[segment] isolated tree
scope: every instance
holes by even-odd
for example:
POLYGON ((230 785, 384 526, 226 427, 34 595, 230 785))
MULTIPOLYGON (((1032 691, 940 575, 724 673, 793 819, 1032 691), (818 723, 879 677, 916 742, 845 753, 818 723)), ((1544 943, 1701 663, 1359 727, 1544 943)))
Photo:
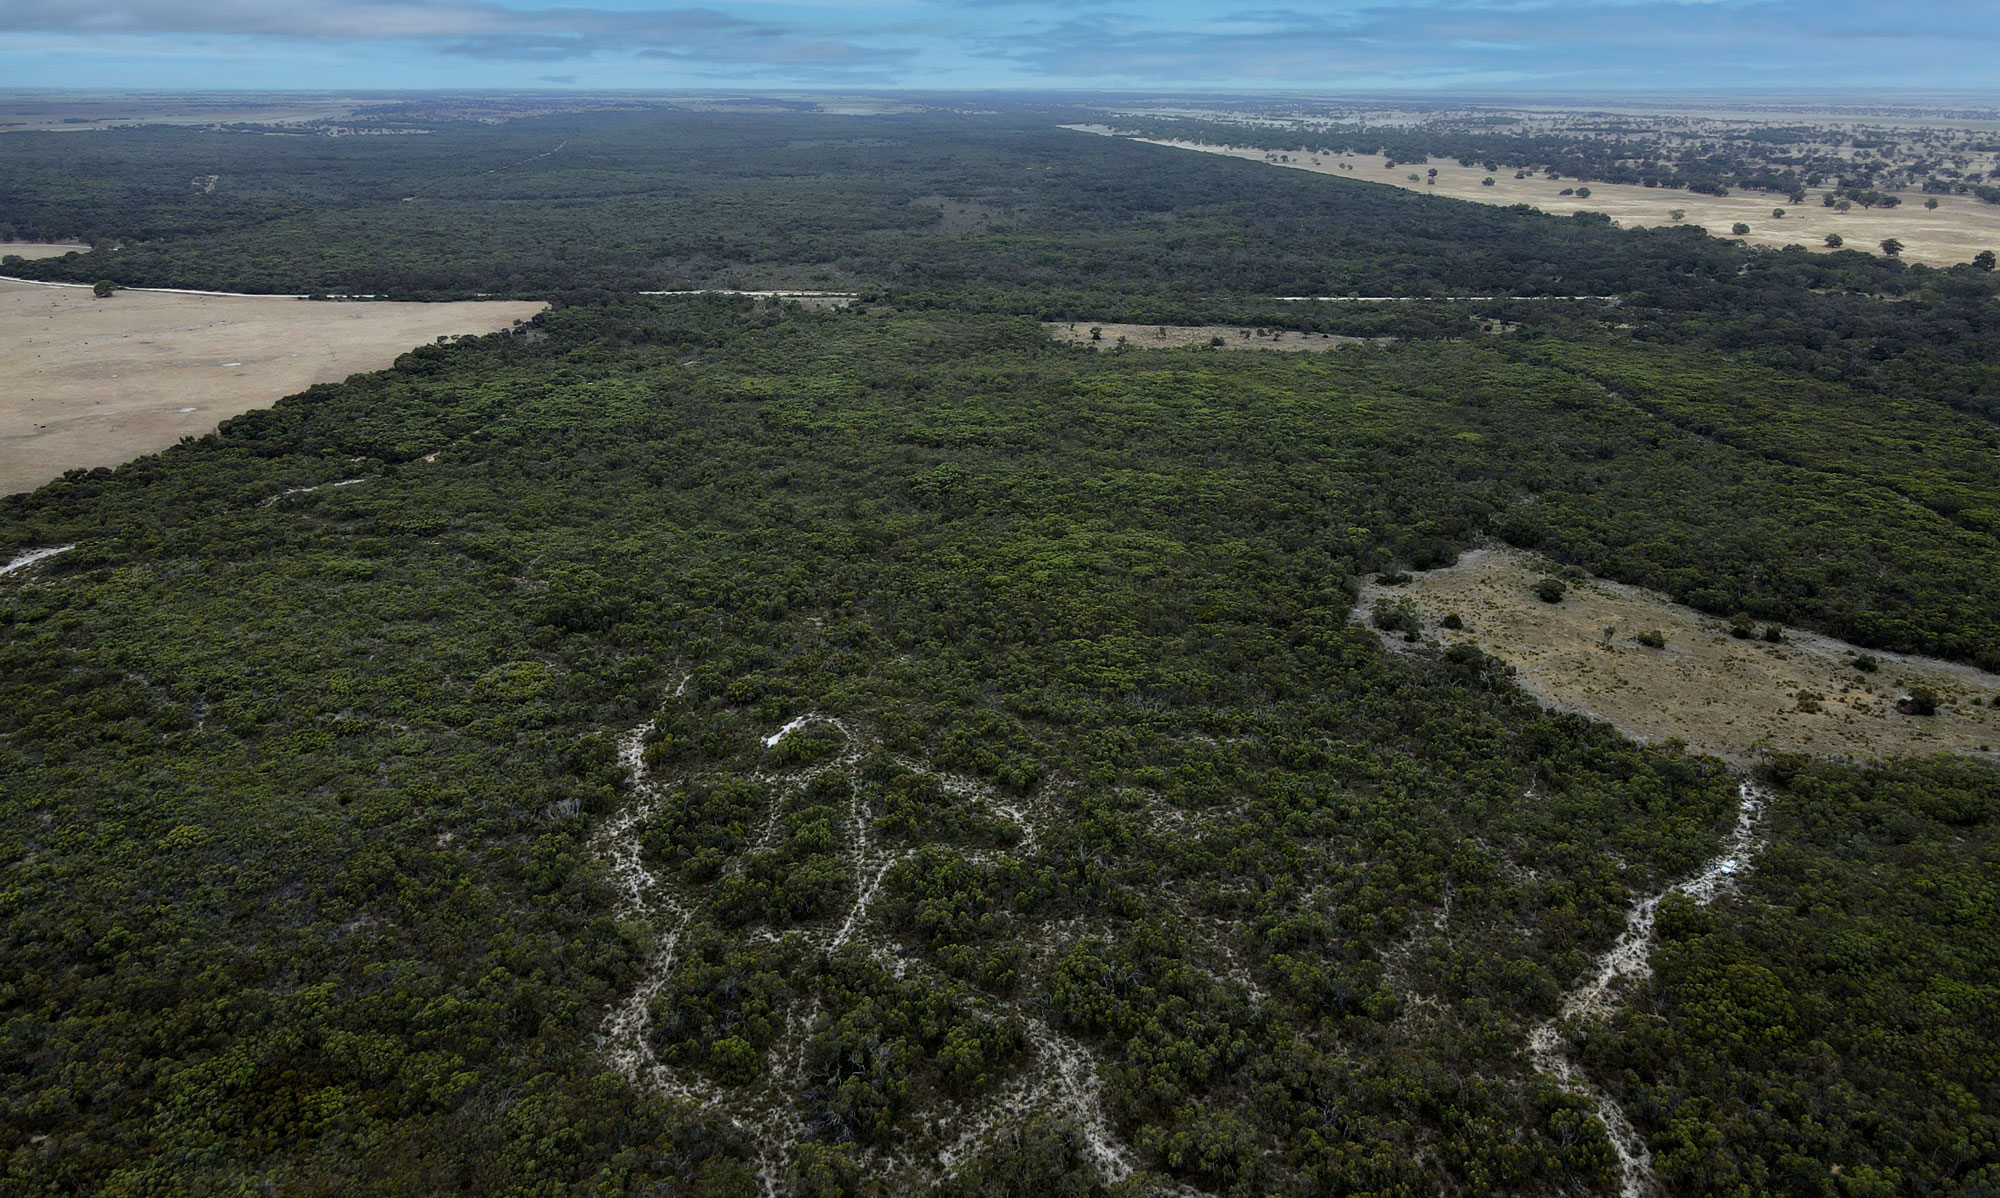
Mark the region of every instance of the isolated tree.
POLYGON ((1480 185, 1487 187, 1491 187, 1495 185, 1495 179, 1490 175, 1483 178, 1480 185))
POLYGON ((1924 206, 1927 210, 1936 210, 1939 206, 1939 202, 1935 197, 1926 199, 1924 206))
POLYGON ((1684 209, 1675 208, 1670 210, 1669 215, 1672 221, 1678 222, 1684 219, 1686 214, 1684 209))
POLYGON ((1787 211, 1783 208, 1774 208, 1772 211, 1772 217, 1775 219, 1783 219, 1787 211))
POLYGON ((1591 194, 1591 189, 1587 186, 1575 188, 1575 193, 1578 198, 1588 198, 1591 194))
POLYGON ((1996 263, 1996 254, 1989 249, 1976 254, 1972 260, 1972 265, 1981 270, 1988 271, 1995 269, 1996 263))
POLYGON ((92 287, 94 296, 101 299, 109 297, 117 289, 117 285, 112 281, 107 279, 100 279, 92 287))
POLYGON ((1835 233, 1826 235, 1825 244, 1828 248, 1841 248, 1844 244, 1844 239, 1840 234, 1835 233))
POLYGON ((1746 223, 1738 222, 1732 225, 1732 234, 1738 236, 1746 235, 1751 232, 1751 227, 1746 223))
POLYGON ((1885 255, 1893 258, 1898 256, 1905 247, 1899 240, 1892 237, 1884 240, 1879 244, 1885 255))

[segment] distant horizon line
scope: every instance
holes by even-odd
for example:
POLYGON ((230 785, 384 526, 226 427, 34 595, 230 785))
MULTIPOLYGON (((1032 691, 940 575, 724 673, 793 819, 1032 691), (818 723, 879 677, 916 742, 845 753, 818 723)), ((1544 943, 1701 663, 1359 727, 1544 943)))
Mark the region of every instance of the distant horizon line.
POLYGON ((1174 88, 1095 88, 1064 86, 998 86, 953 88, 891 85, 838 87, 779 85, 690 88, 587 87, 565 84, 541 83, 486 87, 330 88, 279 88, 214 86, 154 87, 0 87, 0 96, 41 95, 267 95, 376 96, 548 93, 590 95, 742 95, 765 96, 810 95, 996 95, 1177 96, 1344 98, 1389 95, 1585 97, 1654 96, 1768 96, 1885 98, 1889 96, 1982 97, 2000 103, 2000 87, 1981 89, 1904 86, 1837 87, 1619 88, 1473 88, 1384 85, 1362 89, 1190 87, 1174 88))

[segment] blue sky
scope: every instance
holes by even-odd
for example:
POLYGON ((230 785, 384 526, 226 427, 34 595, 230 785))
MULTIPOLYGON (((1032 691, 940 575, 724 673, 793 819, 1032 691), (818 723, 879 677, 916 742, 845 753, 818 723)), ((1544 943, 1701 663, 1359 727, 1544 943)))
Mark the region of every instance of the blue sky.
POLYGON ((0 87, 213 88, 1041 88, 1168 90, 1631 90, 1685 88, 1863 88, 2000 89, 2000 0, 1450 0, 1233 3, 1003 0, 796 0, 786 3, 482 0, 0 0, 0 87))

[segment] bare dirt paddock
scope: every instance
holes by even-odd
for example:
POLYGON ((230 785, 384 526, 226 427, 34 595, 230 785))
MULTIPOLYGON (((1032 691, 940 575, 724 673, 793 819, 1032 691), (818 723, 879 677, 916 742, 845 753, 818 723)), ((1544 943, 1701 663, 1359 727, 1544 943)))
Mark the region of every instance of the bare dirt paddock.
POLYGON ((1108 349, 1122 345, 1143 349, 1181 348, 1193 346, 1233 350, 1253 349, 1310 352, 1330 350, 1344 344, 1393 341, 1393 338, 1368 338, 1235 326, 1173 326, 1078 322, 1043 322, 1043 328, 1058 342, 1093 344, 1108 349))
POLYGON ((532 316, 545 305, 530 302, 366 303, 313 302, 279 297, 220 297, 122 291, 99 301, 89 289, 0 281, 0 369, 8 383, 0 392, 0 495, 30 490, 73 468, 111 466, 214 430, 220 421, 321 383, 388 366, 402 352, 445 335, 491 332, 532 316))
POLYGON ((1417 574, 1403 586, 1366 585, 1356 614, 1367 620, 1377 599, 1409 602, 1423 620, 1422 640, 1445 645, 1467 640, 1515 667, 1522 687, 1549 705, 1598 717, 1645 741, 1678 737, 1700 750, 1742 762, 1767 749, 1858 759, 1947 752, 1995 757, 2000 744, 2000 676, 1952 663, 1875 651, 1879 669, 1867 674, 1852 665, 1861 651, 1836 640, 1788 629, 1781 644, 1735 638, 1726 623, 1633 587, 1592 579, 1569 583, 1560 603, 1545 603, 1531 589, 1549 567, 1536 557, 1503 549, 1467 552, 1452 568, 1417 574), (1940 702, 1935 716, 1902 714, 1897 703, 1916 687, 1929 687, 1940 702), (1651 630, 1665 634, 1665 648, 1647 648, 1634 638, 1651 630), (1455 631, 1441 627, 1448 613, 1459 616, 1465 628, 1455 631))

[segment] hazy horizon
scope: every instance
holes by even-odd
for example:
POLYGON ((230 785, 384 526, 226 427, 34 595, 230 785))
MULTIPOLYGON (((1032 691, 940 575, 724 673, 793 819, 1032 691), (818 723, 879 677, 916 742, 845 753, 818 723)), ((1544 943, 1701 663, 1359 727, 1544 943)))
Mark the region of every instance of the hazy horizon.
POLYGON ((1210 8, 1181 1, 1145 6, 1119 2, 974 4, 951 0, 673 5, 606 0, 588 6, 475 0, 376 0, 269 5, 249 0, 0 0, 0 66, 11 87, 107 90, 768 89, 1320 91, 1556 92, 1990 90, 2000 38, 2000 9, 1961 0, 1904 8, 1890 16, 1852 0, 1445 0, 1210 8))

